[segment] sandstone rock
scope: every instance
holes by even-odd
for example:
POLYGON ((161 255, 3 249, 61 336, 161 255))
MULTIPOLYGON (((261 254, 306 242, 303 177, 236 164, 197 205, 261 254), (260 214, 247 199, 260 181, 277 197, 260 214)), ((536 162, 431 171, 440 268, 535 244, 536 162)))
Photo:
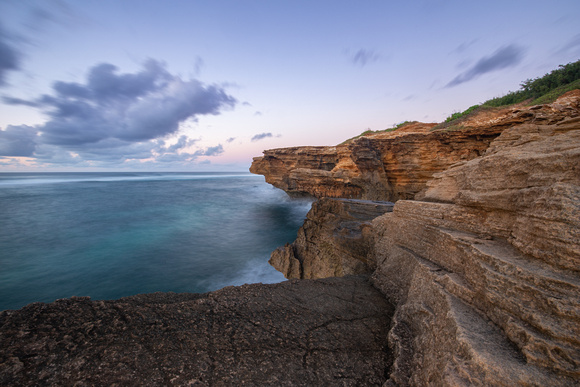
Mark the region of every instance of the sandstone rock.
POLYGON ((392 211, 393 203, 350 199, 334 199, 326 198, 315 202, 308 214, 303 226, 299 229, 296 241, 279 248, 272 253, 269 263, 288 278, 321 278, 354 274, 371 274, 376 267, 376 263, 370 253, 374 242, 370 221, 380 215, 392 211))
POLYGON ((310 385, 380 385, 385 381, 391 361, 386 345, 386 337, 393 309, 364 277, 344 277, 339 279, 291 281, 273 285, 260 284, 226 288, 207 294, 153 294, 130 297, 114 301, 91 301, 87 298, 60 300, 51 304, 35 303, 17 311, 0 312, 0 385, 197 385, 278 385, 283 386, 310 385))
POLYGON ((401 199, 413 199, 416 194, 423 190, 434 174, 446 170, 455 163, 467 161, 480 156, 486 151, 490 143, 507 128, 524 123, 553 124, 577 115, 578 91, 572 91, 552 104, 529 107, 522 106, 499 109, 487 109, 452 126, 434 130, 435 124, 413 123, 395 131, 369 134, 361 137, 348 144, 330 147, 301 147, 266 150, 264 156, 255 158, 249 171, 265 176, 267 182, 293 195, 309 195, 317 198, 326 197, 353 198, 395 201, 401 199))
MULTIPOLYGON (((390 381, 400 385, 440 384, 445 385, 575 385, 580 378, 580 121, 579 92, 562 98, 551 109, 567 111, 570 118, 556 119, 547 115, 536 124, 527 123, 507 128, 490 146, 484 156, 455 166, 435 176, 418 197, 425 201, 398 201, 393 212, 375 219, 372 224, 378 235, 375 247, 378 267, 373 276, 374 282, 397 308, 389 340, 396 358, 390 381)), ((545 106, 536 111, 548 110, 545 106)))
MULTIPOLYGON (((271 262, 289 276, 341 275, 341 256, 356 256, 358 262, 373 262, 373 282, 396 308, 388 340, 395 359, 386 386, 464 385, 525 386, 577 386, 580 379, 580 89, 564 95, 553 104, 486 111, 462 121, 463 128, 441 132, 418 132, 386 133, 357 140, 341 150, 346 171, 342 172, 336 166, 329 170, 320 190, 309 189, 309 168, 302 168, 299 177, 287 163, 299 149, 287 150, 284 157, 275 150, 265 152, 279 163, 277 179, 292 183, 315 196, 324 191, 338 197, 345 181, 359 188, 361 197, 382 193, 388 198, 413 198, 417 200, 399 200, 392 211, 376 217, 370 216, 362 222, 367 237, 365 249, 345 248, 338 231, 348 219, 336 200, 324 199, 315 204, 295 243, 273 253, 271 262), (370 179, 362 179, 361 164, 383 168, 370 179), (422 151, 433 160, 422 159, 422 151)), ((268 163, 258 158, 255 168, 267 168, 268 163)), ((317 148, 328 153, 330 148, 317 148)))

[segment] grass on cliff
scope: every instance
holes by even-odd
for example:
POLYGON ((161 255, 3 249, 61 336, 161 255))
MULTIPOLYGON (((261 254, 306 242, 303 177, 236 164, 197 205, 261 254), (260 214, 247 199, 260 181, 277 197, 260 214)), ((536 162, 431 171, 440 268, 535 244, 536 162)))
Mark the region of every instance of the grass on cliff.
POLYGON ((524 102, 529 106, 534 105, 552 103, 560 96, 571 90, 580 89, 580 60, 564 65, 560 65, 559 68, 541 77, 533 79, 529 79, 521 83, 521 87, 519 91, 510 92, 504 96, 491 99, 481 104, 474 105, 462 112, 456 112, 451 115, 442 123, 433 128, 432 130, 442 129, 456 124, 457 120, 465 118, 487 108, 504 107, 524 102))
MULTIPOLYGON (((578 61, 559 66, 558 68, 543 76, 533 79, 529 79, 521 83, 520 90, 508 93, 504 96, 491 99, 481 104, 474 105, 462 112, 457 112, 452 114, 442 123, 432 128, 431 131, 443 129, 450 130, 460 130, 464 127, 460 124, 464 119, 481 111, 481 110, 508 106, 520 103, 525 103, 530 106, 534 105, 545 104, 554 102, 557 98, 569 91, 576 89, 580 89, 580 59, 578 61)), ((369 129, 359 135, 342 142, 340 145, 347 144, 358 138, 371 134, 383 132, 388 132, 396 130, 408 124, 418 122, 416 121, 406 121, 388 129, 375 131, 369 129)))
POLYGON ((379 133, 391 132, 401 128, 409 124, 415 123, 418 121, 404 121, 404 122, 397 124, 392 127, 387 129, 374 131, 369 129, 358 135, 349 139, 348 139, 338 145, 343 145, 351 143, 354 140, 367 135, 379 133))

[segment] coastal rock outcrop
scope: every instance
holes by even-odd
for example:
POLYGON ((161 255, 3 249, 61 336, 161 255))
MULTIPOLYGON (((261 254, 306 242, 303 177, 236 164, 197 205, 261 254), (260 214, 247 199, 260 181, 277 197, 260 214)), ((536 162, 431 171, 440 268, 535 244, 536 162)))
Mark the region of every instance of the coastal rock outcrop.
POLYGON ((568 100, 561 98, 554 104, 529 107, 519 106, 509 108, 484 110, 451 126, 437 128, 436 124, 412 123, 396 130, 366 134, 346 144, 326 147, 297 147, 266 150, 263 156, 254 158, 250 169, 252 173, 264 175, 267 182, 293 196, 308 195, 316 198, 329 197, 395 201, 401 199, 413 199, 418 192, 422 191, 434 174, 445 170, 455 163, 467 161, 480 156, 486 151, 490 143, 507 128, 524 123, 537 123, 550 124, 575 115, 574 97, 567 96, 568 100))
POLYGON ((0 311, 0 385, 173 385, 177 386, 250 385, 304 386, 321 385, 380 385, 385 381, 392 359, 385 343, 393 309, 379 292, 370 285, 367 278, 350 276, 323 280, 292 281, 271 285, 260 284, 231 287, 205 294, 183 294, 161 293, 135 296, 113 301, 92 301, 87 298, 66 299, 49 304, 35 303, 17 311, 0 311))
POLYGON ((243 285, 205 294, 150 294, 103 302, 78 297, 49 304, 34 303, 17 311, 0 311, 0 385, 81 385, 85 384, 216 385, 248 384, 255 385, 512 386, 579 386, 580 374, 580 90, 573 90, 549 105, 484 110, 455 126, 433 130, 433 125, 415 123, 393 132, 375 133, 336 147, 301 147, 267 151, 252 164, 252 172, 265 174, 267 181, 293 195, 318 196, 295 242, 273 252, 270 262, 288 277, 327 279, 293 280, 273 285, 243 285), (343 274, 372 272, 371 278, 343 274))
POLYGON ((339 199, 323 198, 314 203, 298 233, 297 239, 292 243, 279 248, 272 253, 269 263, 288 278, 304 278, 309 279, 342 276, 352 274, 371 274, 376 268, 376 263, 371 253, 374 245, 374 235, 371 225, 371 220, 385 213, 392 211, 393 203, 352 199, 339 199))
MULTIPOLYGON (((468 132, 475 130, 497 133, 492 140, 482 138, 486 148, 479 157, 468 157, 431 176, 412 196, 416 200, 398 200, 391 212, 364 221, 365 233, 373 236, 366 260, 377 263, 372 282, 396 308, 389 334, 389 344, 395 356, 387 386, 424 385, 577 386, 580 373, 580 89, 566 94, 550 105, 507 109, 493 115, 485 111, 465 121, 468 132)), ((272 254, 272 258, 296 258, 297 245, 318 255, 321 261, 330 256, 330 267, 338 260, 325 252, 331 230, 336 210, 326 198, 310 215, 291 250, 287 247, 272 254)), ((340 275, 340 271, 324 271, 308 273, 314 277, 321 274, 340 275)), ((407 153, 391 153, 391 158, 406 157, 407 153)), ((325 267, 324 262, 316 262, 318 267, 325 267)))
POLYGON ((374 282, 397 308, 389 339, 396 356, 391 380, 397 384, 425 385, 435 380, 444 385, 464 384, 499 385, 575 385, 580 377, 580 119, 576 117, 550 125, 523 124, 506 130, 492 143, 485 156, 453 167, 435 177, 420 196, 423 201, 398 201, 393 211, 372 221, 379 235, 375 249, 378 268, 373 275, 374 282))

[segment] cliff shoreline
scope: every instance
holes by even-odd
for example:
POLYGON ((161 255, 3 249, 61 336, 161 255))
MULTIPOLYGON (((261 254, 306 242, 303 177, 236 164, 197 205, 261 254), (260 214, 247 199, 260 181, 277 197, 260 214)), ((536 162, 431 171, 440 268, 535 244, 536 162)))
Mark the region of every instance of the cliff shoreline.
POLYGON ((295 241, 273 252, 270 263, 288 278, 320 278, 354 273, 372 274, 373 283, 396 308, 388 340, 395 357, 386 385, 483 385, 560 386, 575 385, 580 379, 580 134, 580 89, 565 94, 552 104, 483 111, 463 121, 461 127, 439 130, 415 122, 399 131, 367 134, 347 144, 334 147, 285 148, 265 151, 263 157, 255 158, 251 171, 265 175, 266 181, 291 193, 301 192, 320 198, 313 206, 295 241), (395 201, 390 210, 375 214, 369 202, 367 218, 357 219, 350 214, 348 202, 332 196, 395 201))
POLYGON ((317 198, 294 242, 272 253, 271 263, 291 279, 279 284, 230 287, 206 294, 148 294, 111 301, 92 301, 86 298, 63 299, 51 304, 34 303, 16 311, 0 311, 0 385, 124 384, 177 385, 255 384, 262 385, 349 385, 418 386, 428 385, 577 386, 580 370, 580 89, 564 94, 553 104, 485 111, 464 121, 461 127, 438 130, 431 124, 412 123, 396 131, 370 134, 336 147, 306 147, 269 150, 255 160, 250 171, 265 175, 267 182, 293 195, 309 195, 317 198))

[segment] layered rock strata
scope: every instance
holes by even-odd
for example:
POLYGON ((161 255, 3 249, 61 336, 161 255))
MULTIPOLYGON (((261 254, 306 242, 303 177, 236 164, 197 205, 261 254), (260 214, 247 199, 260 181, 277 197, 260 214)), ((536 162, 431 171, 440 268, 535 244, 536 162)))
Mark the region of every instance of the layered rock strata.
POLYGON ((432 127, 414 124, 393 133, 378 133, 335 148, 292 148, 268 151, 254 162, 252 171, 266 174, 267 180, 293 194, 370 198, 379 200, 400 199, 394 206, 373 201, 323 199, 315 204, 296 242, 272 257, 288 276, 333 276, 373 270, 372 287, 364 276, 308 280, 294 280, 274 285, 247 285, 205 294, 155 294, 130 297, 115 301, 63 300, 50 304, 32 304, 20 310, 0 312, 0 385, 238 385, 277 385, 490 386, 573 386, 580 380, 580 90, 570 92, 551 105, 485 111, 464 121, 463 126, 431 132, 432 127))
POLYGON ((32 304, 18 311, 0 312, 0 386, 47 385, 155 385, 164 386, 265 385, 288 386, 339 385, 380 385, 385 381, 391 361, 386 338, 393 309, 365 277, 344 277, 314 281, 293 281, 272 285, 259 284, 225 288, 208 294, 153 294, 130 297, 114 301, 92 301, 86 298, 63 300, 50 304, 32 304))
POLYGON ((424 385, 434 381, 447 385, 575 385, 580 377, 580 117, 548 125, 525 124, 508 129, 492 143, 485 156, 454 167, 436 176, 421 196, 424 201, 398 201, 393 213, 374 219, 374 227, 381 236, 375 246, 378 267, 373 276, 374 282, 397 308, 389 340, 397 356, 391 379, 396 384, 424 385))
POLYGON ((455 125, 436 130, 435 124, 413 123, 394 131, 368 134, 343 145, 324 147, 300 147, 265 150, 263 156, 254 158, 250 171, 265 176, 266 181, 294 196, 307 195, 317 198, 328 197, 395 201, 401 199, 413 199, 416 194, 425 188, 426 184, 436 173, 444 171, 457 162, 464 162, 480 156, 485 152, 491 142, 507 128, 524 123, 537 123, 550 124, 575 115, 575 110, 565 100, 553 104, 530 107, 518 107, 486 110, 455 125))
MULTIPOLYGON (((490 127, 509 122, 495 139, 487 144, 482 156, 459 162, 432 177, 415 196, 415 200, 399 200, 392 211, 365 222, 366 233, 374 237, 366 259, 377 263, 372 281, 397 308, 389 334, 389 343, 395 358, 386 386, 458 385, 539 386, 577 386, 580 379, 580 89, 566 94, 553 104, 506 111, 499 117, 485 112, 471 119, 471 126, 490 127)), ((318 247, 328 238, 315 237, 313 232, 311 238, 298 237, 297 242, 313 251, 324 251, 318 247)), ((335 217, 331 205, 328 212, 313 212, 305 224, 324 224, 326 217, 335 217)))
POLYGON ((269 263, 288 278, 321 278, 354 274, 371 274, 376 268, 376 262, 373 258, 374 235, 371 225, 372 219, 391 211, 394 203, 351 199, 337 199, 323 198, 314 203, 298 233, 296 241, 279 248, 272 253, 269 263))

